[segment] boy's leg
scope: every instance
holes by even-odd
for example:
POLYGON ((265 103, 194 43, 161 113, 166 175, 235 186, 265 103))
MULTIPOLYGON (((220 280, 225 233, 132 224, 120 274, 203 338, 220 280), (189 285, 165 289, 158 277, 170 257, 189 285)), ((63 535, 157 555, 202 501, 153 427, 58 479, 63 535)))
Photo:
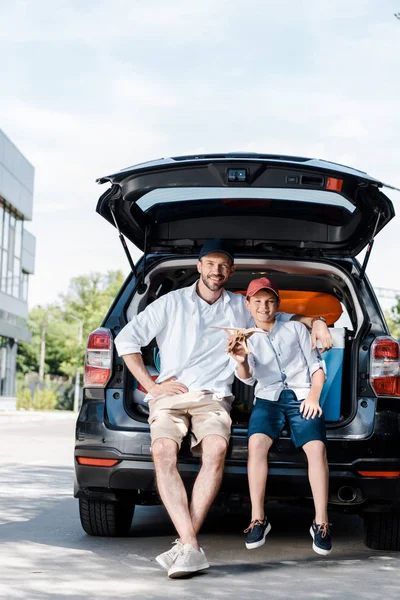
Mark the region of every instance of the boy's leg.
POLYGON ((291 389, 286 392, 285 409, 288 418, 292 440, 297 448, 303 447, 307 457, 309 480, 313 496, 315 509, 315 520, 310 529, 310 533, 313 539, 313 549, 317 554, 328 555, 332 550, 332 544, 327 512, 329 476, 326 448, 326 434, 324 416, 307 419, 301 414, 299 408, 301 403, 291 389))
POLYGON ((255 433, 249 438, 248 447, 248 477, 252 511, 251 521, 264 519, 264 512, 265 494, 268 471, 268 453, 273 441, 270 437, 262 433, 255 433))
POLYGON ((319 440, 313 440, 304 444, 303 448, 308 460, 308 474, 314 502, 315 510, 315 521, 317 524, 328 523, 327 505, 328 501, 329 474, 326 450, 325 444, 319 440))

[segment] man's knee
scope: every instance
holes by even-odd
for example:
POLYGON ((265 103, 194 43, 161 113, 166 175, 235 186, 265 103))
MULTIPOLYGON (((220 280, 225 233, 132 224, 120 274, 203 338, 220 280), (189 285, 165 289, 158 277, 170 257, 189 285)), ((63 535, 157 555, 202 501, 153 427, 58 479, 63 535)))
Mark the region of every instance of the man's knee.
POLYGON ((157 438, 152 444, 152 450, 151 448, 154 463, 156 467, 160 467, 172 466, 176 464, 177 460, 178 447, 177 443, 173 440, 168 438, 157 438))
POLYGON ((203 438, 202 443, 202 463, 210 463, 210 466, 220 464, 224 462, 228 446, 227 442, 222 436, 218 435, 208 435, 203 438))

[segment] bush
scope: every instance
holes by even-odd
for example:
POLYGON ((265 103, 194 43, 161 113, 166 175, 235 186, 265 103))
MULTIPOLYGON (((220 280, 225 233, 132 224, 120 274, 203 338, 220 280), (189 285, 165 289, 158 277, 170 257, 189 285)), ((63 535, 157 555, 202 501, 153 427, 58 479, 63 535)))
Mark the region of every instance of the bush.
POLYGON ((43 383, 36 383, 33 394, 30 387, 29 387, 24 383, 19 383, 17 387, 17 409, 34 410, 53 410, 57 408, 61 394, 58 389, 57 385, 48 379, 43 383))
POLYGON ((33 410, 33 401, 32 394, 29 388, 24 385, 21 381, 17 386, 17 410, 21 409, 28 410, 33 410))

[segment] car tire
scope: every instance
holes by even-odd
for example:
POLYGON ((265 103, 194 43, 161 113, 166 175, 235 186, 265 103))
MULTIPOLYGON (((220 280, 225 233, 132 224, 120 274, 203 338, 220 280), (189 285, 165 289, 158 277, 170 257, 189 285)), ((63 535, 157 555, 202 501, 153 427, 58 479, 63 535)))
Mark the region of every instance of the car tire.
POLYGON ((79 499, 79 512, 82 527, 87 534, 93 536, 116 537, 122 537, 128 535, 131 526, 135 505, 132 501, 122 500, 112 502, 110 501, 91 499, 79 499))
POLYGON ((366 546, 372 549, 383 550, 389 550, 396 551, 400 550, 400 513, 385 513, 372 513, 366 514, 364 518, 365 532, 365 540, 366 546))

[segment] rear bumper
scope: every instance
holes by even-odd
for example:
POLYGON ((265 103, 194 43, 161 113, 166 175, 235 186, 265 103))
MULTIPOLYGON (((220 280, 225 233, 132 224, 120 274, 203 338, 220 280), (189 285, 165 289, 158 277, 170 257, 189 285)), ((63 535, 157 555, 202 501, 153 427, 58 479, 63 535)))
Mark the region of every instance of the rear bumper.
MULTIPOLYGON (((137 503, 146 504, 157 504, 156 487, 153 463, 148 460, 131 460, 123 459, 113 467, 98 467, 75 464, 76 481, 75 488, 75 497, 89 497, 116 500, 122 494, 137 495, 137 503)), ((353 465, 330 465, 330 483, 329 502, 333 505, 358 508, 365 510, 400 508, 400 477, 366 477, 358 475, 353 465)), ((276 465, 272 463, 269 467, 268 484, 268 498, 292 500, 311 497, 306 467, 295 465, 276 465)), ((223 482, 220 489, 221 494, 231 494, 243 498, 248 496, 247 468, 245 464, 228 464, 225 467, 223 482)), ((190 489, 200 467, 198 462, 180 462, 178 467, 185 485, 190 489)), ((369 464, 371 470, 393 470, 393 461, 387 462, 381 460, 373 465, 369 464)))

